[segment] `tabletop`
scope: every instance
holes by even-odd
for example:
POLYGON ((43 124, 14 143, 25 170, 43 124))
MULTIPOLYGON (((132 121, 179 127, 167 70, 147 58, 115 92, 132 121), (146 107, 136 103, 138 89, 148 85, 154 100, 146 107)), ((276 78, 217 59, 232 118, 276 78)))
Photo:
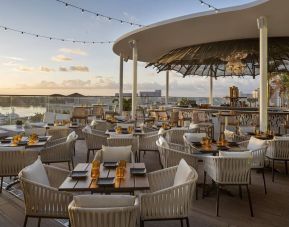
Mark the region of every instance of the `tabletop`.
MULTIPOLYGON (((93 180, 90 176, 91 168, 91 163, 80 163, 75 167, 74 171, 88 170, 87 177, 83 179, 72 179, 71 177, 67 177, 64 181, 59 188, 59 191, 71 191, 75 192, 79 191, 102 192, 108 193, 115 192, 127 192, 132 193, 137 190, 146 190, 150 188, 148 179, 147 175, 130 175, 130 168, 134 167, 135 168, 145 168, 145 163, 127 163, 124 178, 119 180, 120 179, 115 179, 115 184, 112 186, 100 186, 97 184, 97 180, 93 180)), ((103 164, 101 164, 100 169, 100 177, 108 178, 109 177, 115 177, 115 169, 107 168, 103 167, 103 164)))
POLYGON ((51 138, 53 136, 42 136, 38 138, 42 138, 43 141, 39 141, 39 140, 32 144, 28 143, 29 139, 28 137, 22 137, 21 143, 16 145, 12 143, 12 137, 8 137, 3 140, 0 140, 0 147, 11 147, 24 146, 28 148, 39 147, 44 147, 51 138))
POLYGON ((219 146, 215 143, 212 143, 210 147, 205 146, 200 144, 201 145, 194 143, 189 144, 198 151, 193 155, 211 155, 215 156, 219 151, 225 151, 238 152, 245 151, 244 149, 240 147, 237 143, 231 144, 229 143, 228 145, 224 146, 219 146))

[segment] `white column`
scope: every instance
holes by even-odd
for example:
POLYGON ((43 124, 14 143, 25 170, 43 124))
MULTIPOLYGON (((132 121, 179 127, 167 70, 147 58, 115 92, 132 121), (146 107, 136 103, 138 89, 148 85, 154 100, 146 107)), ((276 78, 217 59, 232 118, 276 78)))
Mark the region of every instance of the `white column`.
POLYGON ((135 40, 134 40, 130 42, 130 44, 133 50, 133 78, 132 83, 133 81, 132 90, 132 110, 131 115, 133 120, 134 120, 136 115, 137 101, 137 63, 138 59, 137 44, 135 40))
POLYGON ((119 113, 122 114, 123 108, 123 57, 121 53, 120 55, 120 66, 119 71, 120 69, 119 74, 119 113))
POLYGON ((167 70, 166 73, 166 90, 165 103, 166 107, 168 105, 169 93, 169 70, 167 70))
POLYGON ((210 80, 209 93, 209 103, 212 107, 213 103, 213 78, 214 77, 210 76, 210 80))
POLYGON ((260 131, 265 132, 267 131, 268 127, 268 93, 267 89, 268 71, 268 34, 267 19, 264 17, 260 17, 257 21, 258 27, 260 31, 260 87, 259 104, 260 126, 260 131))

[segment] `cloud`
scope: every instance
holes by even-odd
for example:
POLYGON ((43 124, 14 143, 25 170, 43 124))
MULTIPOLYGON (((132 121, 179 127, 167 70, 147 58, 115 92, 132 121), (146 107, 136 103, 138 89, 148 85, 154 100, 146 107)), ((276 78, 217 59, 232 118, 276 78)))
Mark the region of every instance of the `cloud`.
POLYGON ((73 59, 64 55, 60 55, 62 54, 55 56, 54 55, 51 59, 52 61, 61 62, 70 61, 73 59))
POLYGON ((69 71, 68 68, 64 67, 59 67, 59 71, 62 72, 68 72, 69 71))
POLYGON ((20 66, 16 68, 17 71, 22 72, 49 72, 56 71, 52 68, 44 66, 36 67, 22 66, 20 66))
POLYGON ((16 61, 24 61, 24 59, 20 57, 16 57, 6 56, 0 56, 0 58, 11 60, 16 61))
POLYGON ((77 72, 89 72, 89 68, 87 66, 83 66, 80 65, 76 66, 70 66, 70 71, 77 72))
POLYGON ((62 52, 70 54, 77 55, 86 56, 87 54, 85 51, 78 49, 62 48, 58 50, 61 52, 62 52))

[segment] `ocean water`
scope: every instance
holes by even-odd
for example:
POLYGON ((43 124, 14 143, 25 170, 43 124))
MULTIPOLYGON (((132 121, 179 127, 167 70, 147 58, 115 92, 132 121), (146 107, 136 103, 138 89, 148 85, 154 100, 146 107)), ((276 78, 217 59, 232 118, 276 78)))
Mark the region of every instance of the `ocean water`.
POLYGON ((36 113, 45 113, 46 109, 45 107, 29 106, 31 107, 13 107, 13 109, 9 107, 1 107, 0 105, 0 113, 4 115, 11 114, 13 111, 14 108, 14 113, 19 115, 19 117, 27 117, 32 116, 36 113))

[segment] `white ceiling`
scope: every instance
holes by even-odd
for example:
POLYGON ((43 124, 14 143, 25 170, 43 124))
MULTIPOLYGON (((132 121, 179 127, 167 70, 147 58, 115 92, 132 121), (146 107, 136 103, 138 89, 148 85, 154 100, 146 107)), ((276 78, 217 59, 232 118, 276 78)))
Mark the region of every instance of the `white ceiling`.
POLYGON ((221 9, 219 13, 209 12, 194 14, 165 21, 142 28, 126 34, 119 38, 115 43, 112 50, 118 55, 121 53, 125 58, 132 59, 132 50, 128 42, 136 39, 138 50, 138 60, 144 62, 150 62, 162 56, 171 50, 182 47, 205 43, 227 40, 250 38, 257 38, 259 35, 257 24, 257 17, 264 16, 268 17, 269 37, 278 37, 289 36, 289 0, 259 0, 252 3, 237 7, 221 9))

